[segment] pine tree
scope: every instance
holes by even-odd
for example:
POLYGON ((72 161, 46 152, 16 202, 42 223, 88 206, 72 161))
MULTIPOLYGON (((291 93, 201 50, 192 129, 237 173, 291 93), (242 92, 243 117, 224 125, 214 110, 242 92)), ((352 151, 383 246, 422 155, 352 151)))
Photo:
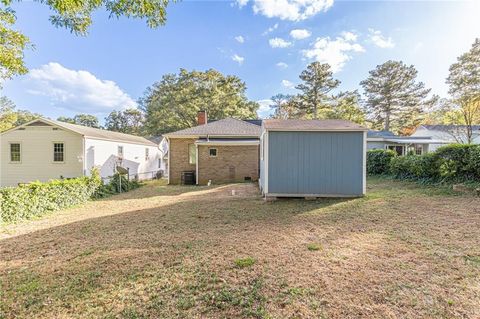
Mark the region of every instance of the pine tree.
POLYGON ((372 126, 378 129, 391 130, 398 133, 403 129, 416 126, 420 123, 423 112, 435 102, 435 99, 427 99, 431 90, 425 88, 425 83, 416 81, 417 75, 417 71, 413 65, 409 66, 400 61, 387 61, 369 72, 369 77, 360 83, 365 92, 366 100, 366 111, 368 120, 372 122, 372 126))
POLYGON ((329 103, 332 97, 328 95, 330 91, 339 86, 340 81, 332 78, 333 73, 329 64, 323 64, 319 62, 313 62, 307 66, 307 69, 302 72, 299 77, 304 82, 295 87, 303 92, 300 94, 302 102, 300 107, 307 116, 311 116, 315 119, 319 118, 319 111, 330 108, 329 103))

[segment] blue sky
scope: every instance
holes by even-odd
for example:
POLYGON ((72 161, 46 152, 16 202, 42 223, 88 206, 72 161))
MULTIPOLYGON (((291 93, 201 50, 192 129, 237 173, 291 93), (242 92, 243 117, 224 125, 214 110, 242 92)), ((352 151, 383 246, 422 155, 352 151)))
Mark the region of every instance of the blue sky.
POLYGON ((19 108, 41 113, 53 118, 63 115, 71 116, 78 113, 96 114, 101 120, 111 111, 133 106, 148 86, 160 79, 163 74, 177 72, 180 68, 203 70, 214 68, 225 74, 235 74, 246 82, 248 98, 261 102, 260 116, 268 116, 268 98, 277 93, 295 93, 293 86, 298 83, 298 76, 308 63, 315 60, 331 63, 335 71, 334 76, 342 81, 341 90, 359 89, 359 82, 368 76, 368 71, 389 59, 397 59, 416 66, 421 80, 437 94, 447 96, 445 81, 449 66, 462 53, 468 50, 476 37, 480 37, 480 1, 452 2, 441 1, 409 2, 386 1, 282 0, 243 0, 239 1, 187 1, 171 4, 168 8, 168 20, 166 26, 149 30, 144 21, 123 18, 110 20, 105 12, 99 11, 94 14, 94 23, 86 37, 73 36, 67 30, 54 28, 48 20, 50 13, 46 6, 32 2, 15 3, 18 21, 16 27, 30 37, 36 48, 26 52, 26 61, 31 73, 6 82, 2 94, 12 99, 19 108))

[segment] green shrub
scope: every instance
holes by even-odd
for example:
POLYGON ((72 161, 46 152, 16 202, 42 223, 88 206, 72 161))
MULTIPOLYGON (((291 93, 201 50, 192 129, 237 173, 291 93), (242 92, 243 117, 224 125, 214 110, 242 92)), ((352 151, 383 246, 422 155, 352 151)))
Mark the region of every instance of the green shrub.
POLYGON ((127 192, 133 189, 140 187, 140 184, 135 180, 129 180, 123 175, 115 174, 112 178, 109 183, 105 184, 103 182, 93 195, 93 198, 100 199, 98 198, 103 198, 122 192, 127 192))
POLYGON ((375 175, 388 174, 390 162, 392 158, 396 157, 396 153, 391 150, 383 150, 379 149, 377 150, 369 150, 367 153, 367 173, 370 175, 375 175))
POLYGON ((429 180, 433 181, 439 176, 438 169, 438 165, 436 157, 434 153, 429 153, 422 155, 413 155, 399 156, 391 159, 389 170, 390 174, 397 178, 415 179, 424 180, 429 180))
POLYGON ((101 181, 97 171, 93 171, 91 177, 82 177, 71 179, 53 180, 45 183, 35 182, 17 187, 9 187, 0 189, 0 222, 12 222, 21 219, 27 219, 44 214, 48 212, 72 206, 83 203, 90 199, 94 193, 101 184, 101 181))
POLYGON ((480 145, 464 144, 454 144, 441 147, 434 153, 439 166, 439 174, 443 179, 459 181, 476 180, 480 180, 480 145))

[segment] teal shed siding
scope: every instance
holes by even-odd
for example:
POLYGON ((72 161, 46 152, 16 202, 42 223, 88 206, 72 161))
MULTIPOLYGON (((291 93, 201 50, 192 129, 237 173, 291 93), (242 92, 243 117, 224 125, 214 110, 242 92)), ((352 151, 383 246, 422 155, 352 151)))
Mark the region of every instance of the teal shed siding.
POLYGON ((365 173, 364 162, 365 151, 364 147, 365 137, 363 131, 349 132, 342 132, 268 131, 268 194, 275 194, 279 196, 286 194, 337 196, 360 196, 364 194, 365 173))

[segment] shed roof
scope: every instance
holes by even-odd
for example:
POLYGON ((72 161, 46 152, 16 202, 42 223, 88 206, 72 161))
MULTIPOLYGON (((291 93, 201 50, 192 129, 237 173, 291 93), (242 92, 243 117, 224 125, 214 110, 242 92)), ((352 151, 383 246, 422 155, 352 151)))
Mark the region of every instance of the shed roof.
POLYGON ((153 146, 159 146, 143 137, 127 134, 101 129, 94 128, 53 120, 45 118, 39 118, 12 129, 14 130, 20 127, 33 126, 38 126, 38 124, 43 124, 57 126, 64 129, 77 133, 85 137, 89 138, 107 140, 123 142, 153 146))
POLYGON ((185 136, 236 136, 259 137, 261 133, 261 127, 255 124, 250 123, 246 121, 232 118, 224 118, 226 119, 219 120, 202 125, 197 126, 166 134, 164 135, 168 137, 185 136))
POLYGON ((263 121, 265 129, 270 130, 304 131, 365 131, 368 129, 355 123, 345 120, 337 120, 333 119, 321 120, 310 120, 290 119, 286 120, 274 119, 269 119, 263 121))

